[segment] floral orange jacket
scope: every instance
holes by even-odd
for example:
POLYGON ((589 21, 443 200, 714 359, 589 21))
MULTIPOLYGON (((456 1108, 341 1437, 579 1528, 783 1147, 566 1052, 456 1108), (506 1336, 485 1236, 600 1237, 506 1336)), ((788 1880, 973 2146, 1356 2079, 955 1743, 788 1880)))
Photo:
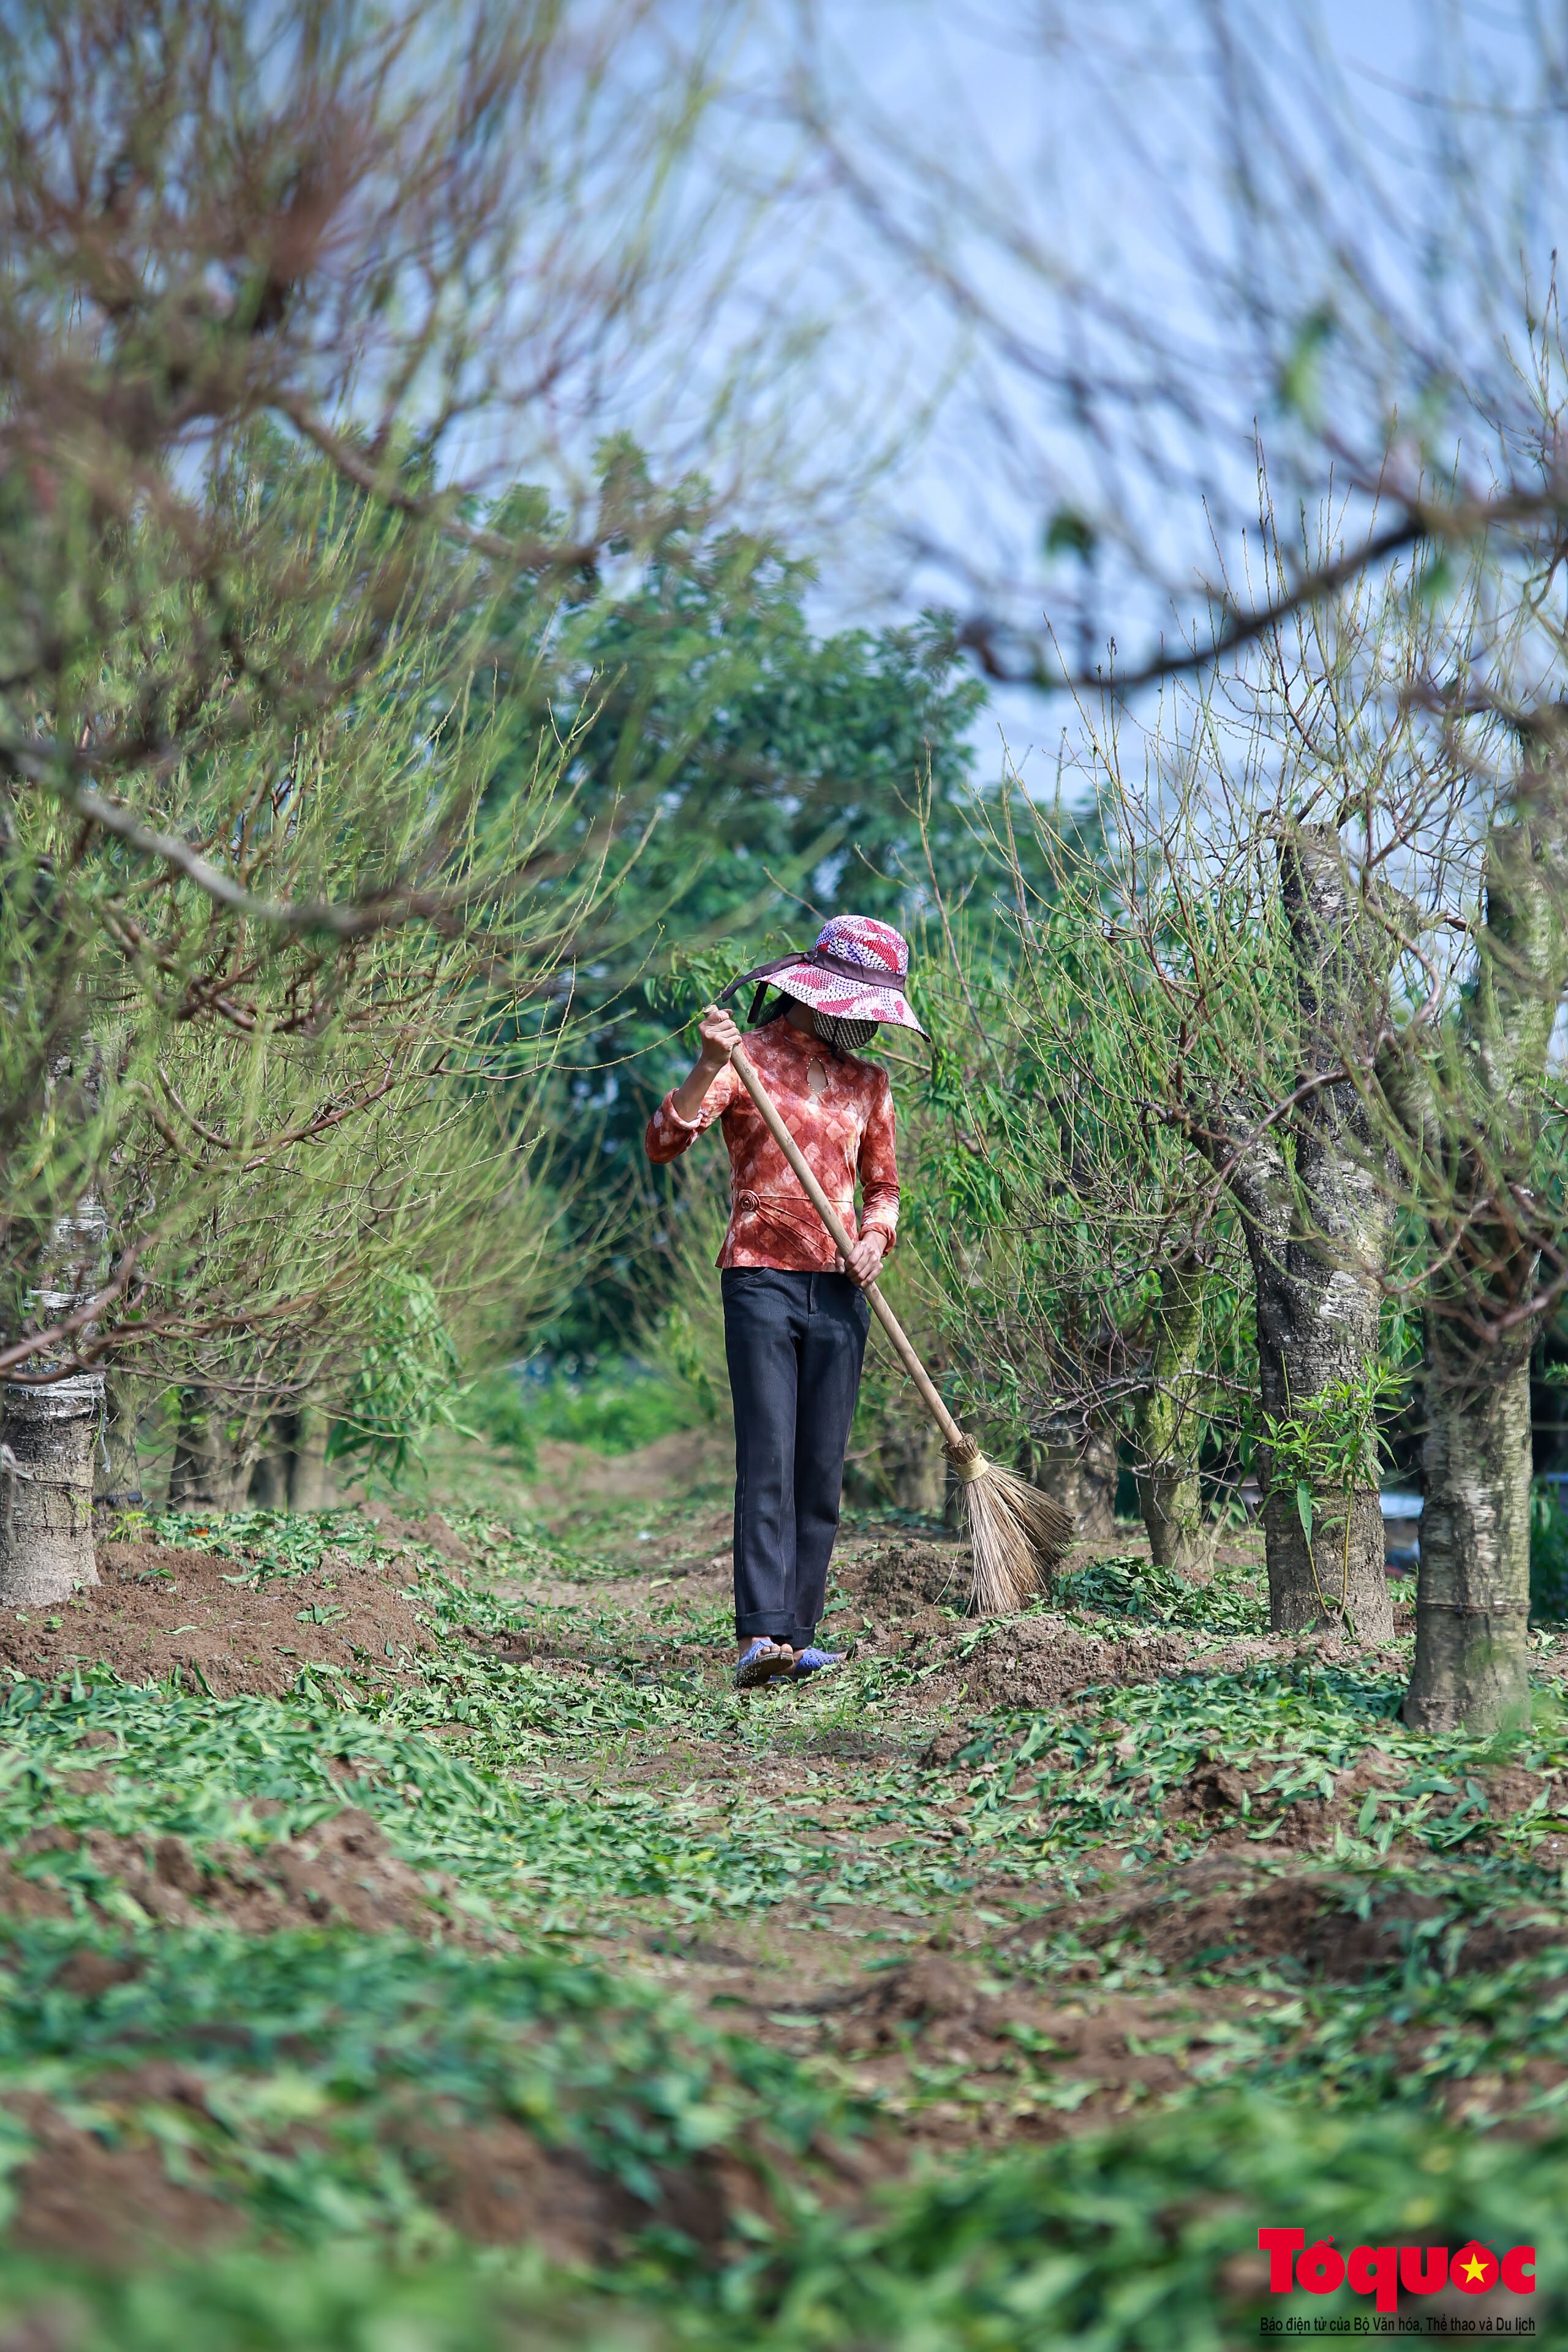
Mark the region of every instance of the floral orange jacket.
MULTIPOLYGON (((899 1205, 893 1107, 889 1079, 882 1068, 848 1055, 837 1056, 781 1017, 746 1037, 747 1054, 824 1190, 852 1235, 879 1229, 894 1244, 899 1205), (853 1198, 858 1177, 863 1196, 863 1220, 858 1228, 853 1198)), ((721 1121, 731 1165, 731 1214, 717 1264, 722 1268, 763 1267, 801 1271, 833 1270, 836 1247, 731 1066, 719 1072, 695 1121, 680 1117, 668 1094, 647 1124, 647 1156, 657 1164, 674 1160, 716 1119, 721 1121)))

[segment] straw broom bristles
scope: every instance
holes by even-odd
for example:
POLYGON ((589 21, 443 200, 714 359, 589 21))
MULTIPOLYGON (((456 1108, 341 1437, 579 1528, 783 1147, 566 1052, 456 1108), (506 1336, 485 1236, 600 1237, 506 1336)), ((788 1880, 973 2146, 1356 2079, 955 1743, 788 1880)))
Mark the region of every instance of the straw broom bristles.
POLYGON ((967 1436, 959 1448, 946 1448, 960 1483, 961 1504, 973 1548, 972 1613, 981 1616, 1014 1614, 1036 1593, 1049 1591, 1056 1569, 1075 1538, 1075 1524, 1068 1511, 1017 1474, 988 1460, 967 1436))
MULTIPOLYGON (((1049 1590, 1056 1568, 1075 1537, 1075 1524, 1067 1510, 1016 1473, 988 1460, 957 1423, 875 1282, 865 1285, 865 1295, 943 1437, 945 1452, 961 1484, 963 1511, 973 1546, 972 1613, 983 1616, 1016 1613, 1036 1593, 1049 1590)), ((731 1053, 732 1065, 842 1255, 847 1259, 854 1244, 741 1046, 731 1053)))

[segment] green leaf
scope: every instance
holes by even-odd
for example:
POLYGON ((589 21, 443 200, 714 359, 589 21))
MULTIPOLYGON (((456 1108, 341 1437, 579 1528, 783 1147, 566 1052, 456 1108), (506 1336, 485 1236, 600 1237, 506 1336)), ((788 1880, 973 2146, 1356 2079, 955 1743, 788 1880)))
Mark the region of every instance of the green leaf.
POLYGON ((1309 1545, 1312 1542, 1313 1522, 1313 1503, 1310 1486, 1305 1480, 1298 1482, 1295 1491, 1298 1515, 1307 1541, 1309 1545))
POLYGON ((1293 343, 1280 369, 1278 392, 1280 408, 1313 425, 1321 415, 1321 360, 1336 324, 1332 311, 1321 304, 1311 310, 1301 322, 1293 343))
POLYGON ((1086 562, 1092 560, 1098 545, 1098 533, 1086 517, 1068 506, 1055 509, 1048 521, 1042 542, 1047 555, 1070 553, 1086 562))

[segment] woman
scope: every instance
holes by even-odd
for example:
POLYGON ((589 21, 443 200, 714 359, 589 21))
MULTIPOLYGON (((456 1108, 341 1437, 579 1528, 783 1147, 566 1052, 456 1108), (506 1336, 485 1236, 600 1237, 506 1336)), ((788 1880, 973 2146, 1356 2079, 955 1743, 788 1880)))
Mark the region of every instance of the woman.
POLYGON ((738 1461, 733 1547, 739 1687, 750 1688, 782 1674, 800 1679, 842 1661, 814 1643, 838 1518, 843 1468, 870 1316, 863 1293, 895 1241, 899 1200, 890 1088, 885 1071, 853 1056, 881 1021, 921 1031, 903 994, 910 950, 900 932, 873 919, 841 916, 826 924, 813 950, 758 969, 731 984, 700 1021, 701 1053, 689 1074, 663 1101, 647 1128, 647 1154, 656 1164, 672 1160, 719 1118, 731 1164, 731 1214, 719 1260, 738 1461), (723 1006, 740 986, 757 982, 745 1051, 855 1243, 847 1261, 842 1258, 729 1062, 741 1034, 723 1006), (864 1214, 858 1226, 853 1200, 858 1178, 864 1214), (770 986, 785 1001, 762 1011, 770 986))

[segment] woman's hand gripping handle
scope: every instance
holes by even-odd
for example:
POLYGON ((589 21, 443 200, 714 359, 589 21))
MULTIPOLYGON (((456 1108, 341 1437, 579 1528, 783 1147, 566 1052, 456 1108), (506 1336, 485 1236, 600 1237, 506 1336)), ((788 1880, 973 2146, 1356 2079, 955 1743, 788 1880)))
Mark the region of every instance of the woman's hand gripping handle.
POLYGON ((672 1105, 679 1117, 689 1122, 697 1120, 712 1083, 740 1043, 741 1034, 729 1013, 717 1006, 709 1006, 699 1024, 700 1052, 691 1070, 672 1095, 672 1105))

